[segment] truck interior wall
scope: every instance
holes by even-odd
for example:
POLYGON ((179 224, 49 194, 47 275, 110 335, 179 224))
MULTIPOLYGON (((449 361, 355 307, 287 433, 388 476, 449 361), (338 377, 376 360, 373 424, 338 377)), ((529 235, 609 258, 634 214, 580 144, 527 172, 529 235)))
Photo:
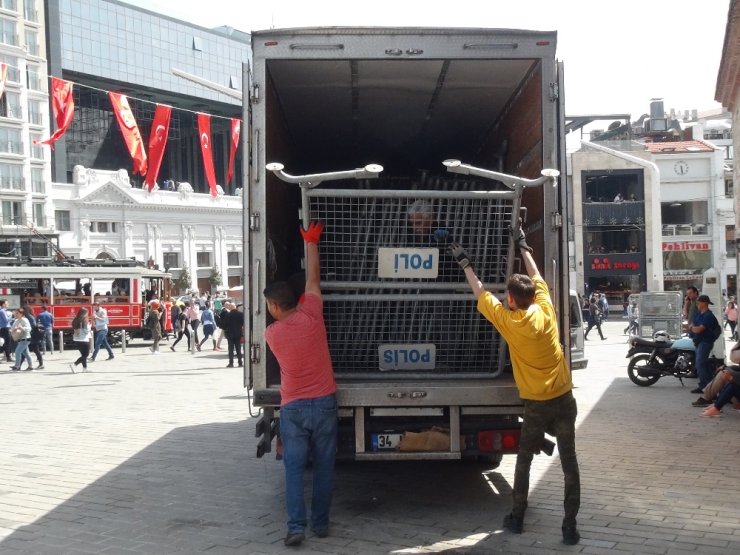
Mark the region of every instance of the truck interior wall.
MULTIPOLYGON (((542 133, 543 129, 542 69, 541 62, 537 62, 528 73, 506 108, 489 137, 482 147, 481 152, 485 158, 487 153, 503 154, 503 172, 529 178, 538 178, 542 169, 543 151, 542 133)), ((543 189, 539 187, 525 190, 521 205, 527 208, 527 221, 525 228, 535 222, 539 222, 543 216, 544 204, 543 189)), ((542 253, 544 237, 542 231, 544 225, 536 232, 531 232, 528 236, 528 242, 534 249, 536 253, 542 253)))

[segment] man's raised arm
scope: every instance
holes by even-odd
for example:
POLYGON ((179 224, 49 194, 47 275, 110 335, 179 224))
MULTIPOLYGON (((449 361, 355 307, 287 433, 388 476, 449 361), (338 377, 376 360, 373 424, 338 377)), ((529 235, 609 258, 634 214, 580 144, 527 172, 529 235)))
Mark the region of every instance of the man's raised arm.
POLYGON ((318 245, 323 229, 323 224, 319 222, 311 222, 307 230, 301 228, 300 231, 306 245, 306 282, 305 291, 321 295, 320 284, 320 262, 318 245))

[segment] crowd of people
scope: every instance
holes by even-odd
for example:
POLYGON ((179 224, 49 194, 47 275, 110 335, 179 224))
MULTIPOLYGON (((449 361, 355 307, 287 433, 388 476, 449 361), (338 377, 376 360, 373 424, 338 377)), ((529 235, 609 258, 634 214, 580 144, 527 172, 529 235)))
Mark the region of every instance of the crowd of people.
MULTIPOLYGON (((148 296, 143 327, 152 341, 151 354, 159 354, 161 341, 174 340, 170 348, 173 352, 183 336, 187 339, 188 350, 200 352, 210 338, 212 351, 222 351, 222 341, 226 341, 228 356, 228 367, 241 366, 243 362, 244 316, 241 305, 226 300, 219 296, 213 297, 193 294, 187 300, 169 298, 161 302, 154 293, 148 296), (203 331, 203 339, 199 338, 199 330, 203 331)), ((54 353, 54 318, 47 305, 43 304, 36 317, 30 304, 10 311, 6 299, 0 299, 0 350, 11 367, 11 371, 28 371, 44 369, 44 355, 54 353), (36 365, 34 366, 31 354, 36 355, 36 365)), ((100 350, 106 350, 108 361, 116 358, 110 343, 109 319, 107 309, 96 298, 91 311, 84 307, 79 308, 72 322, 72 340, 79 353, 78 359, 68 364, 71 371, 89 371, 88 363, 95 362, 100 350)))

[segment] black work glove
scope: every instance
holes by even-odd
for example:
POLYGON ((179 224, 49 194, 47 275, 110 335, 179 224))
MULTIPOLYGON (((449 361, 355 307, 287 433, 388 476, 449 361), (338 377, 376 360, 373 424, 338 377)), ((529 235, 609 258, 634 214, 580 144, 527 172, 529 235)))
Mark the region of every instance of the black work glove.
POLYGON ((525 249, 531 253, 533 252, 533 249, 527 244, 526 240, 526 236, 521 226, 521 220, 519 220, 516 225, 516 227, 510 228, 510 232, 515 246, 519 249, 525 249))
POLYGON ((463 270, 468 267, 472 267, 472 264, 466 252, 460 244, 453 241, 448 248, 453 257, 457 260, 458 263, 463 270))

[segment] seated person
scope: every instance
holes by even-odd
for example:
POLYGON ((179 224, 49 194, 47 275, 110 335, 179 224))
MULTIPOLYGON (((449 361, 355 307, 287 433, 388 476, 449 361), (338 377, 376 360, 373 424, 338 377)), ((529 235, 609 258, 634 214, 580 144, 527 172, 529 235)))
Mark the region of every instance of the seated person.
MULTIPOLYGON (((701 413, 700 417, 718 417, 721 415, 723 406, 730 402, 733 398, 740 399, 740 372, 733 372, 726 368, 717 373, 719 377, 724 383, 724 385, 718 394, 716 400, 701 413)), ((734 408, 739 408, 736 403, 734 408)))

